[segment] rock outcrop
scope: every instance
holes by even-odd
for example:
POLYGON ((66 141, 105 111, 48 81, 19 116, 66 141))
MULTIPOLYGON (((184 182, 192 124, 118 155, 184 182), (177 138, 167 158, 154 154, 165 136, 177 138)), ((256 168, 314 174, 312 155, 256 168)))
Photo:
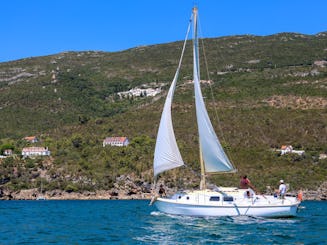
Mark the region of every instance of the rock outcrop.
POLYGON ((304 200, 327 200, 327 181, 324 181, 317 190, 307 190, 303 191, 304 200))
MULTIPOLYGON (((150 183, 146 182, 139 181, 137 182, 133 181, 131 177, 127 175, 122 175, 114 185, 113 189, 107 190, 86 191, 80 192, 69 192, 62 190, 57 189, 40 193, 37 188, 33 189, 24 190, 16 191, 11 191, 4 189, 0 189, 0 200, 35 200, 38 196, 42 195, 48 200, 117 200, 146 199, 151 199, 153 191, 152 189, 153 187, 150 183)), ((327 200, 327 180, 316 190, 303 190, 303 200, 327 200)), ((175 192, 175 189, 171 189, 166 187, 166 193, 169 195, 175 192)), ((296 196, 297 194, 296 192, 288 194, 296 196)))

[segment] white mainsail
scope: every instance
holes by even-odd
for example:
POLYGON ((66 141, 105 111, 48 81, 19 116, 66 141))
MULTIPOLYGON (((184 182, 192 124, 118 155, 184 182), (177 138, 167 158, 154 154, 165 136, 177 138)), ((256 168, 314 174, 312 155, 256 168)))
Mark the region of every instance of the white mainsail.
POLYGON ((196 7, 193 11, 194 38, 193 39, 193 73, 195 96, 196 112, 198 128, 201 150, 203 159, 205 166, 205 172, 209 173, 216 172, 224 172, 235 171, 234 167, 229 160, 224 151, 217 137, 212 125, 205 106, 200 86, 199 54, 198 42, 197 31, 197 10, 196 7))

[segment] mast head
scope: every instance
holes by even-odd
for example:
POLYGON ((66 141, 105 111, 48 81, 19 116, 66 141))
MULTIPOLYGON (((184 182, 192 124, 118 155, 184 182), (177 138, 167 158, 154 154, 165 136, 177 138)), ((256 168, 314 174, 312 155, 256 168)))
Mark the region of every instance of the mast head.
POLYGON ((199 11, 198 10, 197 6, 194 6, 192 10, 194 15, 195 14, 199 11))

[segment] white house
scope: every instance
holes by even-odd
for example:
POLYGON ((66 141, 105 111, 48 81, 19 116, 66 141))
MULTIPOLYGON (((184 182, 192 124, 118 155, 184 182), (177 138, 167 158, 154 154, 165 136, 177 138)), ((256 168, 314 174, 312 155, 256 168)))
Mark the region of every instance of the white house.
POLYGON ((303 155, 305 151, 301 150, 293 150, 293 147, 290 145, 282 145, 281 150, 281 155, 287 154, 288 153, 292 153, 300 155, 303 155))
POLYGON ((11 156, 13 153, 12 149, 5 149, 3 152, 4 155, 7 156, 11 156))
POLYGON ((42 147, 25 147, 24 149, 23 147, 22 153, 23 157, 34 156, 50 156, 50 150, 49 152, 48 148, 42 147))
POLYGON ((290 145, 282 145, 281 148, 281 155, 283 155, 287 153, 292 153, 293 149, 294 148, 290 145))
POLYGON ((133 88, 128 91, 116 93, 121 97, 126 96, 133 96, 137 97, 144 96, 149 97, 149 96, 153 97, 160 93, 161 93, 161 88, 154 88, 156 89, 150 88, 143 88, 145 89, 137 88, 133 88))
POLYGON ((319 156, 319 158, 320 160, 325 159, 327 159, 327 154, 323 153, 322 152, 319 156))
POLYGON ((103 140, 103 147, 107 146, 105 145, 116 146, 127 146, 129 143, 129 141, 127 137, 108 137, 103 140))

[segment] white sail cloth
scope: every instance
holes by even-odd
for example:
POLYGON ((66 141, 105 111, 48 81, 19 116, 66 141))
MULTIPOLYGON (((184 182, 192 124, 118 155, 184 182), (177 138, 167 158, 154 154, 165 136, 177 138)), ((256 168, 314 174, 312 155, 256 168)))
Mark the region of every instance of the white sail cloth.
POLYGON ((156 176, 160 173, 184 165, 184 163, 179 150, 174 133, 171 115, 171 107, 174 94, 184 53, 191 25, 189 24, 183 47, 182 52, 177 70, 175 74, 174 78, 167 95, 163 111, 161 117, 156 143, 154 155, 154 165, 153 163, 154 171, 154 176, 156 176))
MULTIPOLYGON (((199 58, 197 29, 197 11, 194 11, 193 16, 194 26, 193 59, 194 66, 193 70, 196 112, 201 151, 205 167, 205 172, 226 172, 235 170, 225 153, 216 135, 210 120, 204 103, 200 86, 199 58)), ((173 128, 171 113, 171 107, 175 89, 186 44, 187 37, 190 29, 190 24, 186 36, 184 43, 183 49, 178 68, 176 72, 172 83, 168 92, 161 118, 157 138, 154 157, 154 176, 156 176, 160 173, 184 165, 184 163, 177 145, 173 128)))
POLYGON ((216 172, 226 172, 235 170, 233 166, 226 155, 217 137, 212 125, 205 106, 200 86, 200 76, 199 57, 199 53, 197 31, 197 12, 195 10, 193 20, 194 31, 193 44, 193 73, 195 96, 196 112, 198 129, 200 142, 201 150, 202 155, 205 167, 205 172, 209 173, 216 172))
POLYGON ((180 152, 177 145, 173 129, 172 121, 171 116, 171 106, 175 88, 178 75, 178 72, 176 72, 175 77, 172 83, 167 96, 164 107, 162 115, 158 132, 155 150, 154 157, 154 176, 157 176, 159 173, 184 165, 180 152))

